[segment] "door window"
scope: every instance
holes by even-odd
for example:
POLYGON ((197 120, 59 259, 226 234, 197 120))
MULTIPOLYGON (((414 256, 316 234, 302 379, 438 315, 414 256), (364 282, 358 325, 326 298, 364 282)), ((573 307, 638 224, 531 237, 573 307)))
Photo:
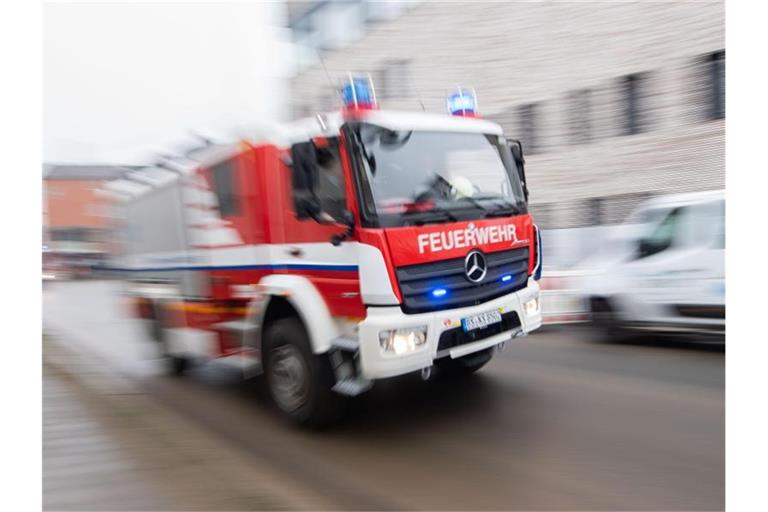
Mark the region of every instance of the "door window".
POLYGON ((664 251, 675 245, 681 232, 683 216, 685 208, 679 207, 671 211, 660 224, 653 228, 649 234, 640 239, 638 249, 638 258, 644 258, 664 251))
POLYGON ((714 221, 715 241, 714 247, 718 249, 725 249, 725 206, 724 201, 719 201, 714 205, 715 215, 714 221))
POLYGON ((237 215, 240 211, 239 198, 235 187, 234 160, 228 160, 211 168, 211 172, 214 189, 218 202, 220 213, 222 217, 237 215))
POLYGON ((724 248, 725 240, 724 207, 724 201, 718 200, 716 201, 703 202, 690 207, 691 212, 690 233, 688 237, 689 244, 694 247, 705 248, 724 248))
POLYGON ((317 189, 316 193, 321 206, 322 211, 328 214, 335 219, 342 219, 342 213, 346 208, 346 201, 344 175, 339 153, 338 138, 328 138, 328 146, 317 148, 317 159, 319 170, 317 189))

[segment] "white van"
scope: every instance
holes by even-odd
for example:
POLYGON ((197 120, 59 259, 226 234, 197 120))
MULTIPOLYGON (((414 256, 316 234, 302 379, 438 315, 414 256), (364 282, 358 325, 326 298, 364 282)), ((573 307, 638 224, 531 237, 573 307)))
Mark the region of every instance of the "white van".
POLYGON ((610 259, 603 261, 599 269, 582 282, 582 288, 587 296, 594 323, 605 330, 607 336, 614 337, 630 331, 646 331, 706 335, 702 340, 724 340, 725 326, 725 198, 723 190, 653 198, 640 205, 629 217, 625 226, 618 230, 621 240, 615 239, 610 259))

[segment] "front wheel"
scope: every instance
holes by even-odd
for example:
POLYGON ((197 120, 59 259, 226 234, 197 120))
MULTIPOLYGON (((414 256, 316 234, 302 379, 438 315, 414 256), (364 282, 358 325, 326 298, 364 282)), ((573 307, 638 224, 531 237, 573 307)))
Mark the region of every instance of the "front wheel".
POLYGON ((471 374, 477 371, 487 364, 493 358, 493 346, 491 348, 462 357, 457 359, 445 358, 436 362, 440 374, 450 377, 454 377, 471 374))
POLYGON ((296 423, 315 428, 324 426, 339 418, 343 410, 344 402, 341 396, 331 390, 335 380, 332 368, 326 355, 312 353, 306 332, 300 321, 294 318, 285 318, 277 321, 267 328, 263 340, 263 348, 266 382, 271 398, 280 411, 296 423))

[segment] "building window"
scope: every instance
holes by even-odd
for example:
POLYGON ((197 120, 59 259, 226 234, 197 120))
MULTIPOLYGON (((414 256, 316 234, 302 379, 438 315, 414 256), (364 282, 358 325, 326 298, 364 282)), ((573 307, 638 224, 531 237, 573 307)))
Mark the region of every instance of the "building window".
POLYGON ((533 154, 538 152, 540 145, 537 135, 537 121, 539 106, 536 102, 519 106, 517 109, 518 129, 518 133, 523 146, 525 154, 533 154))
POLYGON ((50 230, 50 237, 51 241, 60 242, 88 242, 90 238, 88 229, 82 228, 58 228, 50 230))
POLYGON ((709 100, 708 119, 721 119, 725 117, 725 51, 721 50, 710 55, 708 59, 709 77, 709 100))
POLYGON ((570 143, 575 145, 588 143, 592 140, 591 125, 591 107, 590 92, 587 88, 582 90, 572 91, 568 96, 568 115, 569 137, 570 143))
POLYGON ((386 60, 374 76, 375 81, 374 85, 377 97, 382 99, 386 99, 409 96, 410 92, 410 83, 409 70, 410 60, 386 60))
POLYGON ((311 116, 313 111, 312 107, 308 104, 301 105, 297 105, 295 108, 295 113, 294 117, 298 118, 302 118, 306 117, 311 116))
POLYGON ((593 197, 588 199, 588 205, 589 221, 588 225, 592 225, 595 226, 603 224, 603 198, 599 197, 593 197))
POLYGON ((236 193, 234 169, 234 160, 228 160, 217 165, 211 168, 211 172, 215 193, 217 197, 220 213, 222 217, 236 215, 240 212, 239 199, 236 193))
POLYGON ((623 135, 631 135, 641 133, 646 131, 645 107, 645 90, 647 86, 647 76, 644 74, 633 74, 625 76, 621 80, 621 88, 623 107, 623 135))
POLYGON ((327 111, 332 110, 337 106, 334 101, 334 95, 331 93, 322 94, 318 100, 317 111, 327 111))

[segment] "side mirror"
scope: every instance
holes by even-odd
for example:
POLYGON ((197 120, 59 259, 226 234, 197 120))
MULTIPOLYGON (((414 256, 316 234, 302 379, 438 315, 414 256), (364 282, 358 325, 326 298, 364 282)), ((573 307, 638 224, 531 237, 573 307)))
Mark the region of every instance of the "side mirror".
POLYGON ((341 217, 340 221, 348 227, 343 233, 338 234, 334 234, 330 239, 331 244, 335 246, 339 246, 343 240, 350 238, 353 234, 354 230, 354 218, 352 214, 349 210, 344 210, 341 217))
POLYGON ((507 139, 507 144, 514 159, 523 190, 526 201, 528 200, 529 194, 526 180, 524 167, 525 161, 523 151, 522 144, 519 140, 511 139, 507 139))

